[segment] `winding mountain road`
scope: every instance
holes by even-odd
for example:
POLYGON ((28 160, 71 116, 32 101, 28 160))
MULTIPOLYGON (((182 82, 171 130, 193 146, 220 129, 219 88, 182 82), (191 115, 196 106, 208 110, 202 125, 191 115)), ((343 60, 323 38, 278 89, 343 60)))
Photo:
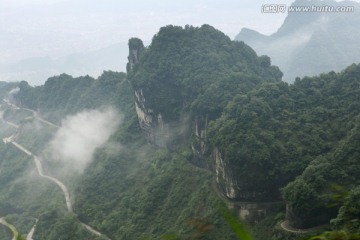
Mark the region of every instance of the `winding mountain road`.
POLYGON ((25 153, 30 156, 33 156, 33 159, 35 163, 38 174, 42 177, 46 178, 51 181, 58 185, 63 192, 64 196, 65 196, 66 204, 68 211, 73 213, 73 210, 70 198, 70 196, 69 192, 67 188, 62 182, 55 178, 44 174, 44 171, 40 160, 38 156, 35 155, 27 149, 18 143, 14 141, 11 141, 12 144, 19 149, 25 153))
MULTIPOLYGON (((51 176, 45 174, 43 168, 40 158, 24 147, 15 141, 16 136, 18 131, 11 136, 3 139, 4 143, 11 143, 20 150, 26 154, 33 157, 34 162, 38 173, 41 177, 45 178, 55 183, 62 191, 64 195, 67 209, 69 212, 74 213, 68 188, 59 180, 51 176)), ((14 108, 12 109, 21 110, 19 109, 30 111, 34 114, 33 118, 37 118, 40 121, 51 126, 59 128, 60 127, 50 122, 39 117, 36 111, 29 109, 24 108, 20 108, 15 105, 8 102, 4 100, 4 102, 14 108)), ((90 226, 84 223, 79 220, 82 226, 90 232, 95 235, 110 240, 107 236, 94 229, 90 226)), ((14 240, 17 236, 15 238, 15 233, 10 226, 12 226, 15 230, 17 234, 17 232, 15 227, 11 225, 6 225, 5 219, 1 218, 0 223, 5 225, 9 227, 13 231, 14 235, 14 240)), ((32 240, 32 236, 35 230, 36 224, 33 227, 27 237, 27 240, 32 240)), ((2 120, 7 124, 15 128, 18 130, 20 126, 8 121, 2 120)))
POLYGON ((25 108, 20 108, 23 110, 29 111, 33 113, 33 117, 46 124, 54 127, 58 128, 61 127, 57 125, 44 119, 39 116, 37 112, 31 109, 25 108))
POLYGON ((2 224, 9 228, 11 231, 13 235, 13 236, 12 240, 16 240, 16 239, 18 236, 19 235, 17 229, 16 230, 15 226, 12 225, 7 222, 4 218, 0 218, 0 224, 2 224))
POLYGON ((10 122, 5 121, 5 124, 6 122, 9 126, 10 125, 15 128, 19 128, 20 126, 10 122))

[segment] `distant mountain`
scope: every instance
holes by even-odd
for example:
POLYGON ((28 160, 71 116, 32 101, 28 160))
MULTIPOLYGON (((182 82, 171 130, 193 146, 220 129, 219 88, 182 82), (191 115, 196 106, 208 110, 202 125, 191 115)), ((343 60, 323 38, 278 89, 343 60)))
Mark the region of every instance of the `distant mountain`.
POLYGON ((64 73, 70 74, 74 76, 90 75, 96 77, 100 75, 105 70, 122 71, 121 66, 125 66, 127 61, 126 57, 128 53, 128 48, 127 43, 118 43, 105 48, 93 51, 72 54, 56 59, 48 57, 42 57, 25 59, 14 63, 4 63, 0 64, 0 79, 3 81, 18 81, 25 80, 32 85, 40 85, 44 83, 47 78, 64 73))
POLYGON ((289 12, 282 26, 274 34, 267 36, 246 28, 242 29, 235 39, 239 41, 243 41, 254 49, 261 55, 263 54, 271 57, 273 64, 278 65, 284 74, 283 80, 287 82, 293 82, 296 77, 310 76, 329 71, 338 71, 351 64, 360 62, 360 31, 357 30, 360 23, 360 3, 349 1, 338 2, 331 0, 320 1, 318 0, 297 0, 290 6, 354 6, 354 11, 346 13, 312 12, 289 12))

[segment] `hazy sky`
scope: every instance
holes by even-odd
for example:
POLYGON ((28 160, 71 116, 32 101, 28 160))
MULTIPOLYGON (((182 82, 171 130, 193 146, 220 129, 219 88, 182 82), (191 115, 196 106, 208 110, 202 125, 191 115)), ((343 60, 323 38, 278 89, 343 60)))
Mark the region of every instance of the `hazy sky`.
MULTIPOLYGON (((153 35, 157 33, 160 27, 171 24, 183 26, 187 24, 198 26, 207 23, 222 31, 233 39, 243 27, 251 28, 265 34, 271 34, 279 28, 286 16, 286 13, 271 14, 261 13, 261 5, 270 3, 291 4, 293 0, 168 0, 43 0, 0 0, 0 64, 5 64, 33 57, 47 57, 56 58, 75 53, 79 53, 103 48, 118 43, 126 43, 130 37, 138 37, 149 43, 153 35)), ((28 75, 24 75, 23 79, 27 79, 28 75)))
MULTIPOLYGON (((287 14, 261 14, 261 5, 270 1, 268 0, 247 0, 243 1, 239 0, 183 0, 179 1, 163 0, 140 0, 134 1, 110 0, 0 0, 0 63, 18 60, 29 57, 40 56, 46 56, 57 57, 71 53, 101 48, 119 42, 126 42, 131 37, 139 37, 145 40, 151 40, 152 36, 158 31, 161 26, 172 24, 183 26, 187 24, 198 26, 206 23, 214 26, 233 38, 244 27, 252 28, 267 34, 275 32, 287 14)), ((278 0, 282 3, 291 4, 291 0, 278 0)))

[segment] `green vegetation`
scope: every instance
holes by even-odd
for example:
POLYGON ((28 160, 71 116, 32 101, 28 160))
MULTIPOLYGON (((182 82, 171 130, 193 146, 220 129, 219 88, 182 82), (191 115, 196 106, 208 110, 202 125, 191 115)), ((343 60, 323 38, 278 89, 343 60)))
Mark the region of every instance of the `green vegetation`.
POLYGON ((261 82, 275 82, 280 81, 282 74, 277 67, 271 66, 269 57, 258 57, 254 51, 243 43, 232 41, 221 32, 208 25, 204 25, 199 28, 188 26, 184 28, 175 26, 167 26, 160 29, 159 33, 155 35, 151 44, 141 56, 139 62, 129 74, 129 78, 134 88, 142 90, 146 100, 146 105, 156 113, 162 113, 166 122, 177 120, 182 114, 192 108, 194 113, 205 113, 218 116, 223 108, 236 92, 245 92, 261 82))
MULTIPOLYGON (((131 89, 126 93, 130 100, 119 102, 116 87, 119 81, 113 81, 106 94, 105 99, 97 99, 104 104, 97 103, 93 108, 113 104, 123 111, 126 121, 118 130, 107 145, 97 151, 93 162, 87 169, 80 182, 71 182, 71 188, 75 188, 75 211, 80 219, 115 239, 123 238, 127 236, 134 239, 140 237, 157 239, 160 235, 181 233, 182 237, 196 236, 205 239, 217 239, 223 236, 227 239, 235 239, 230 229, 216 209, 218 199, 211 189, 211 174, 204 170, 194 168, 187 160, 187 151, 179 155, 173 155, 168 152, 147 147, 141 136, 133 107, 128 107, 129 101, 133 104, 133 98, 131 89), (124 143, 119 152, 113 152, 109 146, 118 145, 124 143)), ((50 208, 45 212, 35 215, 39 220, 35 234, 35 239, 54 239, 64 232, 68 232, 68 239, 75 239, 74 236, 89 237, 73 216, 65 211, 64 204, 60 203, 61 209, 50 208)), ((32 127, 34 123, 27 122, 22 125, 19 141, 32 151, 39 152, 51 135, 52 131, 56 130, 41 123, 36 129, 32 127)), ((77 106, 70 103, 74 99, 68 98, 68 103, 61 104, 53 99, 53 105, 72 106, 75 110, 68 108, 53 111, 49 108, 39 108, 40 112, 47 115, 50 120, 59 114, 60 110, 65 114, 83 110, 82 100, 78 100, 77 106)), ((40 91, 44 86, 33 88, 28 86, 25 93, 19 92, 17 100, 27 107, 31 107, 31 101, 22 102, 33 92, 40 91)), ((67 96, 73 95, 72 91, 78 91, 71 87, 77 79, 67 81, 67 92, 62 92, 67 96)), ((92 92, 101 91, 94 86, 92 92)), ((23 89, 25 82, 19 86, 23 89)), ((38 99, 40 107, 42 102, 38 99)))
MULTIPOLYGON (((356 77, 360 66, 353 65, 341 73, 337 74, 333 73, 325 74, 318 77, 299 80, 290 86, 285 83, 263 85, 245 95, 239 95, 229 102, 222 116, 211 124, 209 132, 211 144, 219 149, 227 163, 232 166, 232 170, 236 174, 237 182, 246 200, 246 193, 252 196, 257 195, 258 200, 280 198, 278 189, 284 186, 298 175, 317 157, 321 158, 328 153, 333 152, 354 127, 359 110, 356 106, 360 96, 359 84, 356 77)), ((307 185, 302 184, 300 179, 295 181, 293 188, 304 197, 303 203, 315 207, 314 203, 319 195, 316 189, 310 190, 307 185)), ((301 200, 298 195, 292 195, 294 199, 301 200)), ((332 164, 326 159, 324 164, 332 164)), ((289 200, 290 194, 284 197, 289 200)), ((322 181, 317 184, 324 186, 322 181)), ((314 178, 313 173, 308 176, 314 178)), ((355 179, 357 174, 352 175, 355 179)))
POLYGON ((127 147, 118 156, 106 156, 104 151, 99 150, 95 160, 86 175, 78 186, 75 208, 81 218, 110 236, 114 239, 123 239, 127 238, 136 239, 146 238, 155 239, 162 235, 179 233, 184 236, 205 235, 203 239, 219 239, 222 235, 224 239, 233 239, 231 232, 227 227, 217 210, 218 199, 211 189, 212 183, 211 174, 204 170, 195 168, 189 163, 183 155, 171 153, 164 150, 155 150, 148 147, 135 146, 131 148, 127 147), (205 232, 201 233, 200 225, 208 226, 205 232), (94 179, 98 184, 93 184, 94 179))
POLYGON ((44 85, 35 87, 30 86, 24 81, 19 84, 20 91, 16 96, 16 100, 22 105, 34 110, 40 110, 40 114, 51 121, 59 124, 61 119, 67 115, 76 113, 82 110, 100 108, 106 106, 113 106, 124 112, 129 112, 134 108, 132 94, 133 92, 129 84, 126 80, 126 75, 123 73, 118 73, 109 71, 105 71, 97 80, 88 76, 75 78, 65 74, 48 79, 44 85))
POLYGON ((351 234, 345 231, 336 231, 332 232, 326 232, 318 236, 315 236, 308 239, 310 240, 358 240, 360 239, 360 235, 355 234, 351 234))
POLYGON ((1 157, 0 162, 1 166, 0 183, 2 187, 0 191, 0 212, 1 216, 5 216, 18 229, 19 233, 24 234, 28 233, 34 224, 34 217, 38 217, 41 213, 49 211, 50 209, 65 208, 62 195, 59 190, 50 183, 37 176, 33 163, 32 158, 26 155, 10 144, 6 145, 1 142, 0 145, 0 151, 1 157))
POLYGON ((30 120, 33 116, 34 115, 30 112, 26 110, 22 110, 6 109, 4 112, 3 117, 5 120, 10 119, 11 119, 12 122, 18 125, 23 122, 27 120, 30 120))

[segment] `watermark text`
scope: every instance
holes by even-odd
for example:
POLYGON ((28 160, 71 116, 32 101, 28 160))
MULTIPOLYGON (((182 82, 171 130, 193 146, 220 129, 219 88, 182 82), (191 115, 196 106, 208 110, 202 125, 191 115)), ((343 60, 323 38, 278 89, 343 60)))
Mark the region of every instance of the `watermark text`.
POLYGON ((318 6, 314 5, 310 6, 288 6, 285 4, 264 4, 261 9, 262 13, 282 13, 289 12, 307 13, 305 12, 312 13, 347 13, 354 12, 355 9, 354 6, 330 6, 326 5, 318 6))

